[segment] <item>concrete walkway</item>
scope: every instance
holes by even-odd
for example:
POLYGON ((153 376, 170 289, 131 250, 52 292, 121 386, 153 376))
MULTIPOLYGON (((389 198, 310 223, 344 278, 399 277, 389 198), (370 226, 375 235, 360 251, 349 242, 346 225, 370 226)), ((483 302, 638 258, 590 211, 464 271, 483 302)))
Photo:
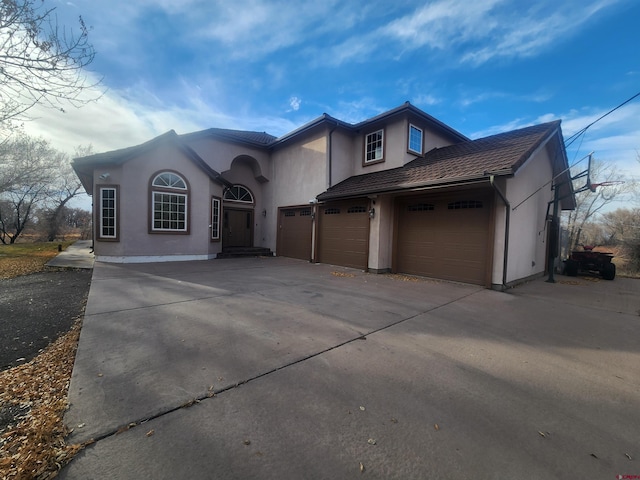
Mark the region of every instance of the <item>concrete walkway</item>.
POLYGON ((597 282, 561 277, 557 285, 535 281, 504 294, 462 284, 372 274, 278 257, 135 265, 96 264, 69 395, 70 407, 64 421, 74 430, 70 442, 96 441, 60 472, 63 479, 136 479, 143 478, 298 479, 377 478, 382 479, 607 478, 640 472, 640 281, 621 279, 597 282))
POLYGON ((92 269, 94 265, 94 255, 92 251, 92 240, 78 240, 61 252, 55 257, 49 261, 46 265, 51 267, 77 268, 82 269, 92 269))

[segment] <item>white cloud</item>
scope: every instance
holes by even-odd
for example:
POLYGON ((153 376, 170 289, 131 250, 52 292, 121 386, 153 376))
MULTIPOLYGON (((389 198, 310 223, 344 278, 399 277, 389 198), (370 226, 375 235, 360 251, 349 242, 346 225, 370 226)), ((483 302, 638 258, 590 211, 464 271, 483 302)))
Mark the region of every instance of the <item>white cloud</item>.
MULTIPOLYGON (((640 163, 637 156, 640 151, 640 124, 637 120, 640 116, 640 102, 628 104, 588 128, 584 134, 571 143, 567 149, 570 165, 592 152, 598 159, 615 164, 620 172, 632 178, 640 179, 640 163)), ((549 113, 541 115, 534 119, 517 118, 507 123, 490 127, 472 134, 470 138, 479 138, 540 123, 561 119, 561 125, 565 141, 598 119, 608 111, 594 108, 584 108, 559 114, 549 113)))
POLYGON ((296 96, 292 96, 289 100, 290 111, 298 111, 300 107, 301 103, 301 99, 296 96))
POLYGON ((446 54, 448 59, 477 66, 496 58, 525 57, 536 55, 550 47, 556 42, 576 32, 582 25, 604 9, 618 2, 618 0, 587 0, 583 2, 559 2, 551 0, 531 4, 505 0, 438 0, 425 4, 420 4, 401 16, 383 25, 363 30, 368 33, 354 35, 335 44, 319 56, 321 64, 339 65, 348 62, 369 60, 373 54, 391 59, 402 53, 427 48, 431 51, 446 54))

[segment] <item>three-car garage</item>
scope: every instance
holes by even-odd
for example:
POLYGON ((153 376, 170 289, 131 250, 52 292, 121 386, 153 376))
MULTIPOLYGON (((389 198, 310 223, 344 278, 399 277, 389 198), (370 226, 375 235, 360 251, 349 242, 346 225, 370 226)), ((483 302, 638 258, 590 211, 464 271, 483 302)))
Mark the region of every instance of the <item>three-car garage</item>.
MULTIPOLYGON (((490 281, 489 272, 491 253, 492 195, 483 191, 436 196, 432 195, 397 197, 393 200, 393 220, 385 219, 392 230, 391 271, 395 272, 484 285, 490 281)), ((287 256, 365 270, 368 269, 370 224, 370 199, 363 198, 346 201, 323 203, 315 206, 283 208, 279 210, 278 255, 287 256), (316 253, 312 252, 313 243, 312 236, 314 218, 316 221, 316 253)))

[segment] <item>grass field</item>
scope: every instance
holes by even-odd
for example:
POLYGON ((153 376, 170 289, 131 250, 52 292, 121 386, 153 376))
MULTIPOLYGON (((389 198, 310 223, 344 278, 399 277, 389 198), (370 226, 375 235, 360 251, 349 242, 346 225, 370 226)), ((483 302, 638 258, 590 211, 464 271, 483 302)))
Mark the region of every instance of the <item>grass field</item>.
POLYGON ((7 279, 22 275, 43 271, 47 262, 58 254, 58 245, 62 245, 63 250, 75 241, 75 240, 60 242, 26 243, 18 243, 11 245, 0 245, 0 279, 7 279))

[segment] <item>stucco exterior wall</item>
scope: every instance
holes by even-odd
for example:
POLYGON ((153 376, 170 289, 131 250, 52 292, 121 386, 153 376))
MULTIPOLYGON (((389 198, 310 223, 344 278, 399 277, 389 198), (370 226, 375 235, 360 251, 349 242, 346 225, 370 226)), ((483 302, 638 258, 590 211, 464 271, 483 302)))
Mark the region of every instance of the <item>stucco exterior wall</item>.
POLYGON ((393 225, 393 197, 388 196, 379 196, 371 201, 376 203, 371 205, 375 210, 375 215, 370 221, 369 251, 368 266, 370 271, 378 273, 383 273, 391 271, 392 261, 393 225))
POLYGON ((319 194, 326 190, 327 176, 327 131, 321 131, 308 136, 295 143, 274 151, 271 158, 271 180, 263 186, 269 206, 263 230, 264 246, 276 252, 277 230, 277 208, 284 206, 309 205, 309 201, 319 194))
MULTIPOLYGON (((331 173, 327 182, 326 189, 354 175, 355 167, 356 162, 353 155, 354 149, 354 143, 356 140, 352 135, 348 135, 343 132, 337 130, 332 133, 331 146, 331 173)), ((316 195, 322 193, 317 191, 316 195)))
POLYGON ((102 183, 119 186, 119 229, 120 237, 118 242, 102 241, 96 237, 95 250, 97 258, 108 257, 118 262, 118 257, 138 257, 137 261, 144 261, 144 257, 154 257, 165 256, 169 259, 187 258, 191 257, 206 258, 210 248, 216 248, 210 245, 210 199, 213 191, 221 197, 222 191, 221 186, 213 185, 209 177, 177 148, 170 146, 166 146, 144 154, 118 167, 110 167, 103 170, 96 170, 94 179, 96 208, 99 208, 99 189, 102 183), (152 176, 164 170, 174 171, 185 179, 189 186, 188 215, 188 234, 159 233, 150 233, 151 197, 149 186, 152 176), (109 173, 108 181, 104 182, 98 178, 101 173, 109 173))
MULTIPOLYGON (((518 170, 513 178, 507 180, 504 192, 511 205, 511 211, 509 233, 509 248, 506 284, 544 273, 547 248, 547 226, 546 218, 548 202, 554 197, 549 185, 545 187, 523 202, 526 197, 552 179, 551 161, 546 148, 539 148, 532 158, 518 170)), ((494 240, 494 262, 492 283, 497 285, 502 283, 502 276, 505 210, 500 201, 497 202, 496 229, 494 240)))
POLYGON ((210 167, 220 173, 230 169, 232 163, 237 157, 245 155, 254 158, 257 163, 257 167, 262 175, 269 179, 270 159, 268 152, 253 148, 220 141, 212 137, 208 137, 190 141, 188 144, 210 167))

